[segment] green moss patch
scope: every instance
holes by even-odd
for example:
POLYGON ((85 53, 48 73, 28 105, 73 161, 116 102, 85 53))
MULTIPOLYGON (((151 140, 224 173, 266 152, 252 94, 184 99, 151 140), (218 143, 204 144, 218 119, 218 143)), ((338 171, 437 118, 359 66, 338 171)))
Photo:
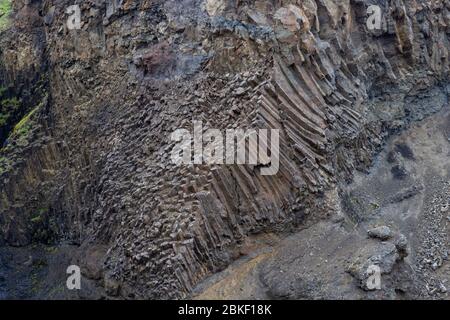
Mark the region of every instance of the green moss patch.
POLYGON ((7 142, 3 147, 0 144, 0 175, 11 170, 13 163, 13 159, 17 159, 17 155, 13 156, 29 145, 33 137, 33 132, 35 132, 38 127, 36 119, 36 114, 48 100, 46 95, 41 102, 29 112, 19 121, 14 126, 15 120, 20 112, 21 102, 15 98, 1 99, 0 95, 0 112, 0 122, 6 120, 7 122, 4 126, 0 125, 0 142, 1 144, 4 138, 7 142))
POLYGON ((41 106, 37 106, 19 121, 15 126, 13 130, 13 135, 19 135, 27 133, 31 126, 31 122, 30 120, 31 118, 36 112, 39 108, 41 106))
MULTIPOLYGON (((7 125, 8 123, 14 116, 18 111, 20 107, 20 102, 17 98, 13 97, 14 98, 9 98, 1 99, 0 102, 0 127, 7 125)), ((1 90, 0 92, 0 97, 2 97, 1 90)))
POLYGON ((12 11, 12 9, 11 0, 0 0, 0 31, 7 29, 10 24, 10 15, 12 11))

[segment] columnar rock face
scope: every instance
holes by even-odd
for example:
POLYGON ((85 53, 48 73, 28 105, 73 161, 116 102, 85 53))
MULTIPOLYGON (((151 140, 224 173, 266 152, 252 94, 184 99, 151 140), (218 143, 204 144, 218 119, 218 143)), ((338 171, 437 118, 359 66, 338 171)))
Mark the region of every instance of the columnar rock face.
POLYGON ((448 103, 450 1, 401 0, 389 1, 345 0, 269 1, 191 0, 79 1, 81 12, 81 29, 68 29, 66 10, 74 1, 14 1, 13 25, 1 35, 0 82, 13 95, 23 97, 20 117, 28 115, 27 130, 18 135, 10 124, 3 135, 7 141, 0 155, 0 244, 23 247, 34 242, 53 243, 68 242, 79 245, 82 253, 89 248, 99 248, 95 278, 105 287, 107 294, 143 298, 179 298, 188 296, 197 283, 209 275, 224 268, 239 256, 239 248, 247 239, 265 232, 280 232, 311 224, 335 214, 339 209, 338 197, 340 185, 351 180, 355 170, 367 170, 387 136, 439 110, 448 103), (261 176, 261 166, 233 165, 176 165, 170 157, 175 144, 170 134, 180 128, 193 131, 193 121, 202 121, 203 128, 280 129, 280 169, 276 175, 261 176), (368 30, 366 9, 371 5, 379 5, 382 15, 380 29, 368 30))

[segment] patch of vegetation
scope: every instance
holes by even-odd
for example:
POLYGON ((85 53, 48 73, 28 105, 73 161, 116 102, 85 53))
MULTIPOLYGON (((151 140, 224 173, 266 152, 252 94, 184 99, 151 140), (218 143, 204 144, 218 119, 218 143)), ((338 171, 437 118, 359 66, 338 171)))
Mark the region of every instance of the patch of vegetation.
POLYGON ((58 252, 58 247, 56 246, 47 246, 49 247, 45 247, 46 252, 50 254, 54 254, 58 252))
POLYGON ((7 158, 3 156, 0 156, 0 175, 4 173, 5 172, 9 171, 11 168, 11 161, 7 158))
POLYGON ((40 208, 37 213, 31 218, 31 222, 35 223, 39 223, 43 221, 43 218, 46 213, 47 213, 47 209, 43 208, 40 208))
POLYGON ((9 17, 12 11, 12 9, 11 0, 0 0, 0 31, 7 29, 10 24, 10 17, 9 17))
POLYGON ((41 106, 37 106, 19 121, 15 126, 12 132, 12 135, 20 138, 22 136, 26 136, 30 130, 32 126, 31 118, 36 112, 39 108, 41 106))
MULTIPOLYGON (((50 214, 50 210, 49 206, 44 208, 41 208, 30 213, 30 221, 29 225, 32 238, 32 243, 37 244, 43 244, 50 245, 54 244, 56 237, 56 232, 55 234, 56 227, 54 222, 54 218, 50 214)), ((50 252, 56 252, 57 248, 53 249, 54 251, 50 252)))
POLYGON ((49 299, 55 299, 57 300, 62 298, 60 298, 61 294, 66 290, 65 282, 64 284, 57 284, 49 291, 48 296, 49 299))
POLYGON ((372 210, 376 210, 380 208, 380 205, 377 203, 372 202, 369 204, 372 210))
POLYGON ((42 222, 43 219, 42 216, 38 215, 36 216, 35 216, 31 218, 31 222, 36 223, 42 222))
POLYGON ((30 119, 34 113, 38 110, 39 106, 37 106, 19 121, 15 126, 13 132, 13 134, 17 134, 19 132, 24 130, 24 126, 25 127, 30 123, 30 119))
POLYGON ((4 142, 15 121, 17 121, 17 117, 20 115, 21 101, 15 97, 8 94, 8 90, 4 87, 0 87, 0 146, 4 142))
POLYGON ((28 145, 29 141, 29 136, 31 131, 33 127, 33 121, 32 116, 38 111, 41 106, 41 104, 32 110, 19 121, 14 127, 8 139, 8 140, 13 141, 15 145, 24 146, 28 145))
POLYGON ((31 286, 30 290, 33 295, 36 295, 41 290, 41 286, 43 277, 43 273, 48 266, 48 262, 42 259, 37 259, 33 261, 32 268, 30 275, 31 286))
POLYGON ((17 98, 9 98, 1 100, 3 94, 7 91, 0 89, 0 123, 2 118, 2 114, 7 114, 9 113, 14 114, 7 119, 8 123, 4 126, 0 125, 0 175, 11 170, 13 166, 13 161, 11 156, 23 147, 28 146, 37 123, 34 116, 38 111, 46 102, 47 96, 45 96, 39 104, 14 125, 14 123, 20 113, 21 103, 17 98), (6 141, 2 149, 1 144, 6 141))
MULTIPOLYGON (((19 109, 20 107, 20 101, 15 97, 11 98, 7 98, 0 100, 0 127, 7 125, 11 120, 19 109)), ((0 91, 0 97, 2 97, 3 96, 0 91)))

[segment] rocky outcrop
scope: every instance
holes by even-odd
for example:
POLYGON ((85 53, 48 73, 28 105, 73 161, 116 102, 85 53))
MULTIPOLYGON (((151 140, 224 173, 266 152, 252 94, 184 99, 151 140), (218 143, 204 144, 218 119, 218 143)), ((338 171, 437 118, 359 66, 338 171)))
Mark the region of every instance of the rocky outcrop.
POLYGON ((450 118, 449 106, 423 121, 413 124, 406 130, 389 138, 368 174, 356 171, 354 181, 348 185, 342 184, 342 190, 334 207, 336 212, 332 218, 301 229, 286 237, 269 234, 264 234, 244 244, 241 249, 243 256, 222 272, 217 273, 203 281, 194 289, 193 296, 197 299, 229 299, 233 300, 254 299, 448 299, 448 232, 450 225, 445 218, 449 201, 450 147, 447 131, 450 118), (390 170, 394 165, 404 167, 405 177, 400 179, 390 170), (412 186, 417 186, 414 193, 410 192, 412 186))
MULTIPOLYGON (((373 2, 360 0, 258 1, 187 0, 103 1, 85 1, 81 3, 81 30, 69 30, 65 12, 71 1, 14 1, 14 26, 3 34, 2 59, 1 82, 12 88, 22 82, 21 73, 35 85, 44 78, 43 95, 28 92, 39 107, 31 116, 33 132, 25 146, 15 143, 14 133, 8 138, 15 147, 2 149, 1 157, 12 159, 0 172, 0 235, 4 243, 18 247, 38 242, 69 241, 80 246, 81 251, 93 244, 107 247, 96 276, 110 295, 144 298, 184 298, 201 279, 229 265, 239 255, 239 246, 248 238, 267 231, 281 232, 322 220, 335 212, 339 184, 351 180, 355 170, 367 170, 385 138, 414 121, 436 112, 448 102, 450 2, 446 1, 396 0, 379 3, 383 16, 380 30, 367 29, 367 7, 373 2), (174 144, 170 137, 173 131, 182 127, 192 131, 193 120, 202 121, 204 128, 280 129, 280 171, 274 176, 261 176, 259 166, 231 165, 201 165, 179 166, 169 160, 174 144)), ((22 97, 27 95, 19 90, 16 94, 22 97)), ((351 217, 358 222, 358 212, 351 217)))

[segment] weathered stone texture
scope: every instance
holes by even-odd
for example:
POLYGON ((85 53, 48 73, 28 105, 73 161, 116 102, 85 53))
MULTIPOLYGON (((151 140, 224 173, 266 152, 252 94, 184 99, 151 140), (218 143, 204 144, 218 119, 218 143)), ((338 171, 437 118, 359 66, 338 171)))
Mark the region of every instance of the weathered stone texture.
POLYGON ((40 207, 44 207, 49 239, 65 239, 77 244, 102 244, 109 248, 100 271, 95 272, 95 278, 102 278, 109 294, 143 298, 184 298, 203 277, 225 267, 237 257, 239 245, 248 237, 262 232, 281 231, 325 218, 333 210, 329 195, 339 182, 351 180, 354 169, 366 170, 387 135, 404 127, 411 121, 436 111, 448 102, 450 2, 410 0, 380 1, 347 0, 269 1, 181 0, 109 1, 80 1, 82 12, 82 30, 68 30, 64 11, 73 2, 44 0, 27 5, 16 0, 16 23, 0 54, 2 83, 13 84, 22 73, 28 76, 45 64, 48 97, 36 120, 41 126, 32 151, 20 150, 22 165, 0 174, 0 234, 4 242, 13 245, 25 245, 33 241, 33 216, 40 207), (257 166, 176 166, 169 161, 173 144, 169 136, 177 128, 192 129, 192 120, 202 120, 205 128, 272 128, 281 130, 280 171, 276 176, 261 176, 257 166), (382 30, 371 31, 366 28, 366 7, 375 2, 383 8, 382 30), (23 19, 35 24, 32 32, 23 19), (420 104, 413 101, 423 93, 420 104))

